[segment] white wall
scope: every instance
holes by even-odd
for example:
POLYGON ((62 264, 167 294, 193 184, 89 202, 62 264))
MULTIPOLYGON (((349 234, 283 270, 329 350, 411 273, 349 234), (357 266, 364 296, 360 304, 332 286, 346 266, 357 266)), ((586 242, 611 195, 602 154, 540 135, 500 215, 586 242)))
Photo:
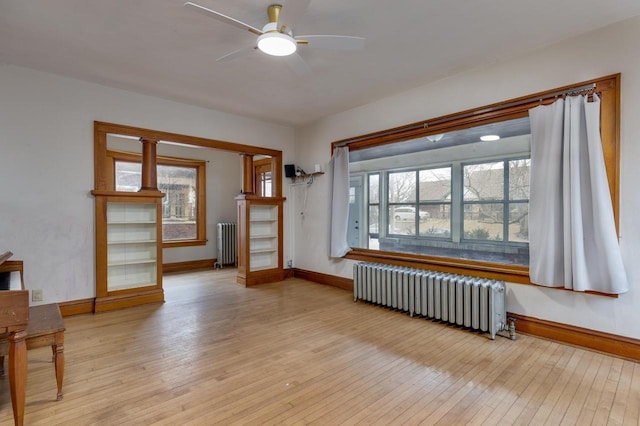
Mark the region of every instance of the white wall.
MULTIPOLYGON (((95 120, 221 140, 282 150, 284 162, 291 162, 293 155, 294 129, 221 112, 191 106, 9 65, 0 65, 0 252, 12 250, 14 258, 25 261, 25 282, 28 289, 42 288, 46 303, 95 297, 95 253, 94 200, 90 193, 93 188, 93 124, 95 120)), ((214 257, 194 249, 179 249, 170 254, 165 250, 168 262, 214 257)), ((233 192, 240 192, 240 175, 233 172, 224 184, 233 192)), ((207 225, 208 238, 213 238, 212 222, 207 225)), ((226 216, 231 210, 221 209, 219 214, 226 216)), ((226 194, 221 202, 232 203, 226 194)))
MULTIPOLYGON (((510 283, 506 308, 511 312, 636 338, 640 338, 640 258, 640 222, 636 218, 640 208, 637 185, 640 180, 640 168, 635 163, 640 157, 640 122, 638 116, 640 102, 640 18, 635 18, 541 50, 529 55, 467 72, 323 119, 296 132, 296 164, 328 163, 330 156, 330 142, 460 111, 611 74, 622 72, 621 127, 621 169, 620 242, 631 291, 616 299, 510 283)), ((351 278, 353 261, 328 259, 328 241, 329 177, 325 176, 308 188, 307 206, 303 209, 302 196, 296 196, 293 204, 295 260, 295 267, 351 278)))

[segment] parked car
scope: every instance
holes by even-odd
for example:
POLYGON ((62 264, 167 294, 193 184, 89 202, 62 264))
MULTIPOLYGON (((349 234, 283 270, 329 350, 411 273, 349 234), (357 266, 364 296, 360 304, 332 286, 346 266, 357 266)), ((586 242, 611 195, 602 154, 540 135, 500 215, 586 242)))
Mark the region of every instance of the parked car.
MULTIPOLYGON (((401 207, 396 207, 394 210, 394 219, 397 221, 411 221, 415 220, 416 215, 416 211, 414 207, 408 206, 403 206, 401 207)), ((424 221, 431 217, 430 216, 429 212, 423 211, 419 211, 419 217, 420 221, 424 221)))

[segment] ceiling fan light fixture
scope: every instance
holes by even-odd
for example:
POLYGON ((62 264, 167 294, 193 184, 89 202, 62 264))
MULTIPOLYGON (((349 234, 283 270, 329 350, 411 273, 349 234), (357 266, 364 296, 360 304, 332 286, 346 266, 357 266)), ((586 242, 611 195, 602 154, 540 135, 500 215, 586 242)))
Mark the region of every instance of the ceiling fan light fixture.
POLYGON ((258 37, 257 46, 264 53, 274 56, 287 56, 296 52, 297 48, 297 44, 295 39, 289 35, 277 32, 271 32, 262 34, 258 37))

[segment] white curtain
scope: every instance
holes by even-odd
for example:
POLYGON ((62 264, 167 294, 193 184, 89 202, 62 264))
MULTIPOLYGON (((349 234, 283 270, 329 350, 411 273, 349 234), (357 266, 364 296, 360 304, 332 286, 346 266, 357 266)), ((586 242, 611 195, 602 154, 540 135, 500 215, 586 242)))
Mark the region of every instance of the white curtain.
POLYGON ((349 209, 349 152, 348 147, 338 147, 334 149, 333 157, 330 162, 330 168, 332 176, 332 193, 331 216, 330 249, 330 257, 343 257, 350 249, 347 240, 349 209))
POLYGON ((628 292, 628 284, 619 249, 600 136, 600 100, 596 95, 590 103, 585 96, 573 96, 561 99, 548 106, 539 106, 530 110, 531 132, 531 184, 529 222, 530 270, 531 281, 541 285, 566 288, 578 291, 592 291, 613 294, 628 292))

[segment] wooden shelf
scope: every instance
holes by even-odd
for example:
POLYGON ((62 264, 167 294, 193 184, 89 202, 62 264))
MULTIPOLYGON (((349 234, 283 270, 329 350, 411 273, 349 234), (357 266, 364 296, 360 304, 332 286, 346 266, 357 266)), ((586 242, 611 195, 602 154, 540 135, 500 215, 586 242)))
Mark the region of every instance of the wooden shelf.
POLYGON ((157 260, 153 259, 147 259, 143 260, 137 260, 119 261, 109 262, 108 265, 109 267, 118 266, 136 265, 139 264, 155 264, 157 260))
POLYGON ((316 177, 322 175, 324 175, 324 172, 312 172, 314 173, 303 174, 298 176, 294 176, 290 178, 292 183, 295 183, 307 180, 306 184, 312 184, 316 177))
POLYGON ((148 291, 155 291, 153 301, 157 301, 163 295, 162 284, 162 246, 159 240, 162 234, 161 213, 161 198, 157 196, 158 192, 151 191, 134 193, 126 193, 111 191, 93 191, 96 198, 96 311, 99 304, 102 310, 114 309, 149 302, 148 291))
POLYGON ((248 286, 277 281, 284 279, 284 273, 282 257, 282 234, 283 230, 282 217, 282 204, 285 199, 278 197, 259 197, 253 194, 243 194, 237 198, 238 204, 238 232, 240 249, 238 255, 238 272, 237 283, 248 286))
POLYGON ((157 240, 119 240, 117 241, 107 241, 108 246, 109 245, 123 245, 142 244, 155 244, 157 240))
POLYGON ((109 220, 108 225, 128 225, 135 226, 143 224, 151 225, 155 225, 157 223, 154 221, 110 221, 109 220))
POLYGON ((268 249, 264 248, 266 249, 262 249, 250 250, 251 255, 252 254, 269 253, 271 253, 277 252, 277 249, 273 248, 268 249))
POLYGON ((118 197, 120 196, 133 199, 134 198, 142 198, 140 199, 149 198, 163 198, 165 194, 159 191, 142 190, 135 192, 122 191, 104 190, 92 190, 91 193, 92 195, 97 196, 118 197))

